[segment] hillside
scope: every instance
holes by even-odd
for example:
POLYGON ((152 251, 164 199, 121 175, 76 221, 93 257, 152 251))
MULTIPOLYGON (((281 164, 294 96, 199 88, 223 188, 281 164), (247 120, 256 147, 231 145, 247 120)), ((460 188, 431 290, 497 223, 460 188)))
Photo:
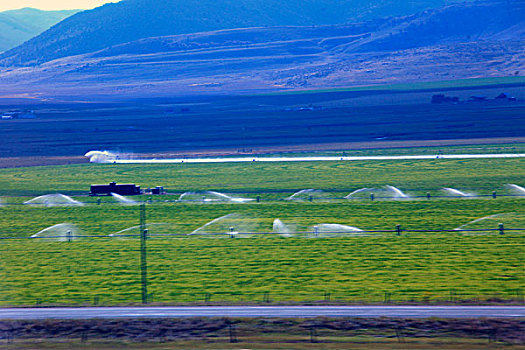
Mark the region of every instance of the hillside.
POLYGON ((288 0, 284 2, 277 0, 127 0, 114 4, 109 4, 92 10, 79 13, 64 21, 21 46, 0 55, 0 61, 3 66, 18 65, 26 65, 45 62, 58 58, 86 53, 143 38, 248 27, 293 25, 298 26, 323 25, 351 23, 375 19, 386 16, 399 16, 411 14, 424 9, 437 7, 452 1, 438 0, 422 0, 415 2, 400 2, 393 0, 348 0, 335 2, 330 0, 288 0))
POLYGON ((7 69, 0 71, 0 93, 26 93, 37 90, 40 95, 55 94, 67 95, 116 94, 139 97, 145 93, 157 95, 207 93, 249 92, 304 88, 323 88, 390 83, 523 75, 525 68, 525 6, 511 6, 505 1, 471 4, 458 4, 403 17, 380 19, 354 24, 314 26, 259 27, 145 38, 86 54, 63 58, 31 68, 7 69), (463 19, 473 14, 478 21, 463 19))
POLYGON ((77 12, 76 10, 60 11, 46 11, 30 8, 22 8, 24 9, 0 12, 0 52, 10 49, 19 45, 48 29, 61 21, 77 12))

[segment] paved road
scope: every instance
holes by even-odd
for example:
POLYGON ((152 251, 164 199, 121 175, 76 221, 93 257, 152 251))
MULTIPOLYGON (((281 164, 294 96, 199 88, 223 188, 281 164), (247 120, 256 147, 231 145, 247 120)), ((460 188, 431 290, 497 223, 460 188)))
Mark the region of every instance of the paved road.
POLYGON ((323 161, 348 161, 371 160, 416 160, 439 159, 477 159, 500 158, 525 158, 525 154, 467 154, 445 155, 412 155, 390 156, 350 156, 336 157, 332 156, 304 157, 241 157, 219 158, 192 158, 184 159, 180 158, 176 159, 121 159, 119 155, 104 151, 90 151, 84 155, 90 158, 90 162, 95 163, 143 164, 160 164, 183 163, 218 163, 261 162, 300 162, 323 161))
POLYGON ((98 307, 76 308, 6 308, 0 309, 0 319, 79 319, 102 318, 172 318, 195 317, 314 317, 322 316, 333 317, 382 317, 405 318, 426 318, 430 317, 447 318, 478 318, 482 317, 513 318, 525 318, 525 306, 265 306, 261 307, 255 306, 219 306, 215 307, 98 307))

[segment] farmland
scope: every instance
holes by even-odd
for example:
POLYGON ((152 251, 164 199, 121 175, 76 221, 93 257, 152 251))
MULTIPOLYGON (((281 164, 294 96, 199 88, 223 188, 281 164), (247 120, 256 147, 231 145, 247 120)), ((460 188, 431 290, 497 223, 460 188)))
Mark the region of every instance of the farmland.
POLYGON ((158 303, 218 302, 308 302, 328 299, 332 302, 415 302, 420 303, 465 300, 482 302, 504 300, 518 302, 523 296, 525 241, 521 232, 447 233, 375 233, 367 237, 340 237, 317 239, 296 237, 264 236, 248 239, 214 239, 154 236, 158 234, 187 234, 216 218, 234 213, 251 224, 255 232, 272 232, 272 221, 277 218, 302 233, 321 223, 352 225, 364 230, 393 230, 397 224, 406 229, 451 230, 483 217, 489 218, 465 227, 497 229, 500 221, 508 228, 525 228, 521 197, 491 197, 492 192, 511 194, 504 184, 521 182, 523 178, 523 159, 448 160, 436 159, 420 161, 401 161, 247 164, 99 165, 94 164, 6 169, 0 169, 0 185, 5 202, 14 204, 1 207, 0 230, 2 237, 26 238, 48 226, 66 222, 76 224, 80 234, 98 236, 67 242, 21 239, 0 241, 2 305, 55 304, 123 304, 140 302, 139 240, 135 237, 124 239, 106 237, 139 224, 138 206, 123 206, 106 197, 98 206, 95 199, 81 196, 88 188, 89 183, 134 182, 144 186, 165 185, 174 195, 191 190, 215 190, 246 197, 261 196, 261 202, 208 204, 175 202, 179 195, 156 197, 147 207, 147 220, 149 227, 152 239, 148 240, 149 300, 158 303), (360 187, 382 188, 386 184, 395 185, 412 195, 439 194, 440 187, 454 187, 488 196, 474 199, 446 198, 395 200, 342 200, 343 196, 360 187), (20 204, 32 196, 63 191, 88 204, 81 207, 34 207, 20 204), (324 189, 331 200, 284 201, 291 193, 304 188, 324 189))
POLYGON ((246 193, 294 192, 306 188, 330 190, 347 194, 356 189, 364 187, 381 187, 388 184, 423 195, 428 191, 436 191, 443 187, 451 187, 468 190, 476 190, 483 194, 490 194, 494 191, 505 191, 503 187, 509 183, 521 184, 525 170, 525 161, 521 159, 485 159, 455 160, 434 159, 428 160, 329 162, 279 163, 257 163, 241 164, 229 163, 209 165, 203 164, 142 165, 84 164, 80 165, 0 169, 0 196, 33 196, 56 192, 79 195, 88 193, 91 183, 107 183, 111 181, 136 183, 144 188, 162 185, 173 193, 209 190, 246 193))
POLYGON ((481 80, 453 81, 413 85, 391 85, 355 88, 346 90, 303 91, 290 94, 260 95, 194 96, 163 98, 147 97, 135 100, 92 101, 89 95, 81 102, 0 99, 0 111, 32 109, 37 119, 2 120, 0 131, 0 158, 25 157, 80 156, 93 149, 148 153, 178 152, 185 155, 197 152, 258 153, 277 148, 316 149, 323 147, 330 150, 344 149, 333 144, 377 144, 422 141, 435 141, 447 144, 475 139, 497 139, 513 142, 523 137, 522 119, 524 106, 523 78, 516 77, 481 80), (430 104, 433 93, 459 97, 460 103, 430 104), (494 98, 503 92, 515 97, 516 101, 494 98), (468 100, 473 95, 487 96, 487 101, 476 102, 468 100))
MULTIPOLYGON (((383 302, 386 292, 393 301, 433 302, 456 299, 485 301, 494 298, 518 300, 522 297, 523 277, 523 236, 510 234, 503 237, 496 235, 471 236, 449 235, 395 237, 339 238, 310 240, 297 238, 259 238, 251 240, 241 239, 152 239, 148 241, 149 275, 149 291, 151 301, 167 303, 202 302, 206 301, 259 302, 271 299, 278 302, 323 300, 329 292, 332 299, 349 302, 383 302)), ((3 269, 2 304, 90 304, 98 297, 97 303, 108 304, 140 302, 139 263, 139 240, 115 240, 101 239, 68 243, 24 241, 3 243, 2 262, 3 269)))

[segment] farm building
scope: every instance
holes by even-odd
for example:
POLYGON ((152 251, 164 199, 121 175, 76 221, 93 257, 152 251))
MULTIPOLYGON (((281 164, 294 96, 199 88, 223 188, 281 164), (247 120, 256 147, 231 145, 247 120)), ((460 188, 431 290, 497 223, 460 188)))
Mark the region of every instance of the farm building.
POLYGON ((117 184, 116 182, 112 182, 107 185, 91 185, 91 190, 89 196, 101 196, 110 195, 113 193, 121 195, 139 195, 142 193, 140 187, 133 184, 117 184))

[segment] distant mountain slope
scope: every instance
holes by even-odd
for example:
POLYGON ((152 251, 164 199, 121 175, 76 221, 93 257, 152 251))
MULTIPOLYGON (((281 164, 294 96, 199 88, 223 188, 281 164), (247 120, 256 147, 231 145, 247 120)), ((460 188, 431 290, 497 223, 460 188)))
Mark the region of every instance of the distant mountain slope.
POLYGON ((31 67, 11 67, 0 70, 0 94, 16 91, 23 93, 34 91, 40 95, 59 94, 70 96, 88 96, 98 94, 129 96, 213 93, 235 93, 292 89, 341 87, 360 85, 522 75, 525 71, 525 4, 519 6, 505 1, 491 1, 468 4, 456 4, 403 17, 380 19, 354 24, 307 26, 254 27, 145 38, 80 55, 66 57, 31 67), (475 16, 479 21, 470 20, 468 16, 475 16))
POLYGON ((24 9, 0 12, 0 52, 10 49, 17 46, 39 34, 66 18, 78 12, 77 10, 57 11, 43 11, 31 8, 22 8, 24 9))
POLYGON ((453 5, 404 17, 380 19, 354 24, 296 27, 290 26, 245 28, 180 35, 146 38, 106 48, 88 55, 94 57, 169 53, 181 53, 190 54, 195 50, 214 50, 277 43, 282 46, 287 46, 292 50, 307 43, 314 43, 318 50, 326 50, 343 53, 403 50, 440 44, 473 42, 483 40, 497 41, 502 40, 525 40, 525 3, 509 6, 507 1, 492 1, 480 3, 453 5))
POLYGON ((0 55, 0 61, 4 66, 15 65, 27 65, 44 62, 63 57, 91 52, 115 45, 133 41, 141 38, 247 27, 294 25, 298 26, 339 24, 363 21, 386 16, 398 16, 407 15, 428 8, 435 8, 447 3, 453 3, 461 0, 430 0, 408 1, 386 0, 285 0, 131 0, 125 0, 115 4, 108 4, 90 11, 86 11, 76 14, 21 46, 0 55))

